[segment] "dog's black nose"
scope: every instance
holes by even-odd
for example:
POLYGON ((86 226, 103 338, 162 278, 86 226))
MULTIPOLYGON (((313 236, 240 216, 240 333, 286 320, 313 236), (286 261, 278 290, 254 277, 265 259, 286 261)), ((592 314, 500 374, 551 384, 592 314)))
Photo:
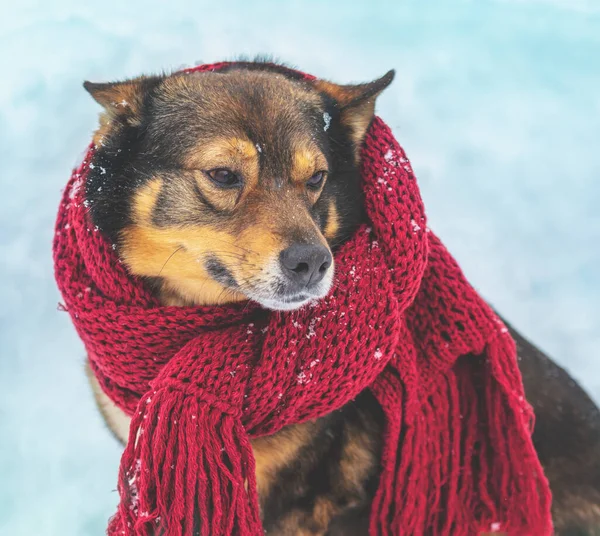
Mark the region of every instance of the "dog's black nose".
POLYGON ((303 287, 314 285, 323 279, 332 263, 332 257, 328 249, 322 245, 294 244, 281 252, 280 256, 280 260, 283 272, 293 281, 303 287))

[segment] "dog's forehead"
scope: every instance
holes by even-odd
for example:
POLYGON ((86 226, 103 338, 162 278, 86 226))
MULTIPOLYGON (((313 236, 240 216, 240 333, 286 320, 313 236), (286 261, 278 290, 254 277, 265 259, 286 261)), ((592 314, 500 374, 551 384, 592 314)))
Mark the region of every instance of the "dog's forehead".
POLYGON ((257 112, 268 113, 287 111, 302 113, 320 110, 323 104, 319 93, 309 85, 289 79, 278 73, 270 73, 243 71, 228 71, 224 73, 206 72, 174 75, 165 79, 161 86, 158 97, 160 104, 171 111, 178 107, 187 111, 194 108, 199 112, 224 118, 235 119, 240 107, 244 107, 244 112, 248 113, 250 106, 257 112))
POLYGON ((170 76, 165 80, 156 95, 152 121, 149 127, 155 138, 176 136, 180 147, 192 151, 216 138, 222 139, 247 141, 257 148, 262 161, 276 173, 281 173, 303 154, 306 158, 326 151, 326 137, 323 123, 324 103, 319 93, 308 85, 288 79, 280 74, 236 70, 225 73, 202 73, 170 76))
POLYGON ((209 131, 217 127, 262 130, 270 131, 276 126, 293 131, 308 127, 317 127, 315 120, 323 114, 324 103, 318 92, 305 84, 288 79, 281 74, 243 71, 220 73, 209 72, 175 75, 165 79, 156 97, 155 114, 162 118, 166 116, 185 123, 194 123, 200 131, 204 128, 209 131))

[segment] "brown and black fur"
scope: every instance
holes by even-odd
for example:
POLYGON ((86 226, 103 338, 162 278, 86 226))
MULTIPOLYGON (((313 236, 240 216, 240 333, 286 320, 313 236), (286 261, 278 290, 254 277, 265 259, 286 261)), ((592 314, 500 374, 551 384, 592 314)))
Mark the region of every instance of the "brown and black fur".
MULTIPOLYGON (((95 139, 97 150, 85 190, 93 221, 110 240, 131 272, 144 278, 165 305, 211 304, 252 299, 286 309, 295 303, 285 301, 292 291, 273 266, 283 250, 296 243, 316 245, 331 251, 348 238, 364 218, 358 168, 358 149, 374 113, 374 99, 392 80, 393 72, 370 84, 342 86, 319 80, 308 81, 284 67, 264 62, 243 62, 217 73, 182 74, 142 78, 118 84, 89 84, 85 87, 105 109, 95 139), (214 168, 231 168, 244 179, 238 186, 216 186, 210 176, 214 168), (320 171, 325 171, 325 183, 314 189, 306 181, 320 171)), ((319 419, 253 441, 263 522, 267 535, 367 535, 368 512, 377 484, 382 426, 381 410, 369 392, 362 393, 355 401, 319 419)), ((600 535, 600 413, 588 397, 558 366, 514 331, 527 394, 537 413, 534 440, 555 496, 553 515, 559 535, 600 535)), ((91 378, 96 397, 110 428, 124 442, 127 422, 108 401, 91 378)), ((306 298, 317 300, 324 286, 306 298)))

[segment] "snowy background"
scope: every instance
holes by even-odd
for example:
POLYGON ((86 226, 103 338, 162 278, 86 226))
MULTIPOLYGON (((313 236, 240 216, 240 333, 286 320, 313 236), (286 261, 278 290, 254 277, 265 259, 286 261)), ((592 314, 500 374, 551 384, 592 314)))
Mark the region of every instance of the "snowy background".
POLYGON ((141 0, 92 2, 66 0, 1 2, 0 15, 0 314, 0 535, 15 536, 100 536, 117 500, 115 488, 119 449, 96 413, 83 373, 83 351, 66 314, 57 312, 59 297, 53 280, 50 249, 54 219, 60 192, 95 127, 98 108, 80 86, 83 80, 104 81, 246 54, 271 53, 314 74, 341 82, 369 80, 395 67, 398 78, 381 99, 378 110, 407 150, 419 178, 432 227, 442 236, 476 286, 515 325, 563 364, 600 402, 600 9, 594 0, 434 2, 378 2, 318 1, 275 2, 239 0, 234 2, 164 1, 154 6, 141 0))

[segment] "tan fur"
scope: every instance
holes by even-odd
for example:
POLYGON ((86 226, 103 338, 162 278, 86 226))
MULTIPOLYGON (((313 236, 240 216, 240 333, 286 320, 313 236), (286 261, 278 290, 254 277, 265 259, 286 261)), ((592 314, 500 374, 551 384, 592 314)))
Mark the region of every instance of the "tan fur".
POLYGON ((339 228, 339 216, 337 208, 335 202, 331 201, 329 205, 327 223, 324 230, 324 236, 329 240, 333 239, 337 235, 339 228))
POLYGON ((185 160, 185 164, 191 169, 211 169, 215 167, 230 167, 234 169, 240 164, 244 165, 248 163, 256 166, 258 154, 256 147, 248 140, 240 137, 221 138, 217 138, 207 142, 203 142, 193 150, 189 152, 185 160))
POLYGON ((86 362, 85 371, 91 386, 94 397, 98 407, 108 427, 118 440, 124 444, 128 441, 129 427, 131 419, 121 410, 115 405, 103 391, 88 362, 86 362))
MULTIPOLYGON (((351 113, 342 113, 342 123, 349 128, 352 136, 352 140, 357 148, 360 148, 363 139, 373 117, 375 108, 375 99, 366 101, 351 113)), ((358 162, 358 151, 357 149, 356 157, 358 162)))
POLYGON ((294 161, 293 159, 291 174, 294 181, 302 185, 315 173, 319 171, 328 171, 328 167, 327 162, 322 152, 315 147, 311 146, 297 149, 294 153, 294 161))
POLYGON ((355 430, 352 440, 348 442, 341 459, 340 465, 345 487, 349 489, 361 489, 366 477, 377 462, 373 454, 376 449, 373 438, 367 432, 355 430))
MULTIPOLYGON (((160 229, 148 227, 133 226, 123 231, 122 260, 134 274, 151 277, 163 277, 166 289, 177 296, 178 300, 165 292, 166 305, 190 304, 205 305, 222 303, 228 301, 240 301, 246 297, 226 289, 219 283, 210 278, 198 260, 205 252, 222 251, 221 256, 226 259, 227 253, 222 253, 228 249, 230 255, 239 253, 231 236, 215 231, 202 233, 195 229, 160 229), (190 245, 190 249, 180 249, 187 244, 190 245)), ((236 262, 235 257, 228 262, 236 262)))
POLYGON ((321 497, 316 500, 313 512, 313 522, 319 531, 326 531, 333 516, 339 513, 340 509, 329 500, 321 497))
POLYGON ((322 536, 326 535, 331 519, 341 511, 333 502, 323 497, 318 497, 315 502, 312 509, 309 513, 303 511, 293 510, 280 521, 277 528, 277 536, 322 536))
POLYGON ((162 180, 158 177, 148 182, 137 192, 133 207, 133 213, 135 220, 139 223, 149 223, 151 220, 152 212, 156 203, 156 200, 162 185, 162 180))
POLYGON ((315 422, 309 422, 296 426, 287 428, 274 435, 261 437, 251 441, 256 463, 257 488, 261 497, 266 497, 278 471, 291 464, 294 460, 302 446, 306 444, 313 432, 315 422))

